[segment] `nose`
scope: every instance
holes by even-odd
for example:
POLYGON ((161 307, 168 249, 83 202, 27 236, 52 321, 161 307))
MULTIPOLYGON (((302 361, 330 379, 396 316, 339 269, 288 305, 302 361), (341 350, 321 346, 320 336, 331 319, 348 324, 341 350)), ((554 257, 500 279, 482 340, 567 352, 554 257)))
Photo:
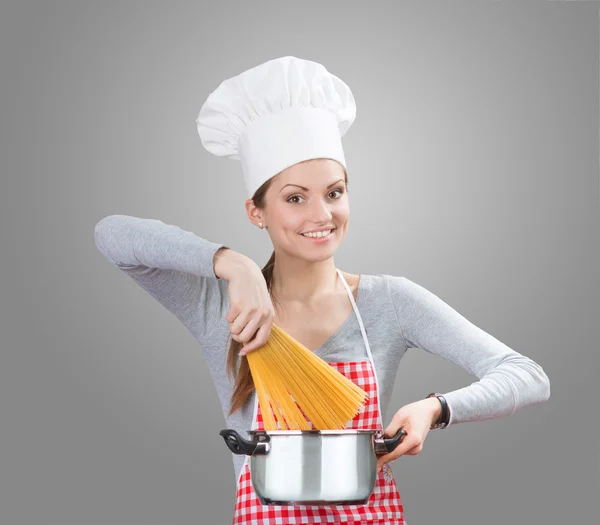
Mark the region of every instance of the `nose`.
POLYGON ((326 200, 322 199, 315 199, 311 208, 311 217, 312 221, 319 224, 330 223, 332 218, 331 206, 326 200))

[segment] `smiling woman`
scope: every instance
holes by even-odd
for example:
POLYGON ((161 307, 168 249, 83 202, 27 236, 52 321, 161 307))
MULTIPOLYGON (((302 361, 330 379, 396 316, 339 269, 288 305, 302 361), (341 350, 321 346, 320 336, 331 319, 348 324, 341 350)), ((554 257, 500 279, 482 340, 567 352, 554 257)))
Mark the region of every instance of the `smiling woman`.
MULTIPOLYGON (((239 434, 250 432, 268 438, 263 417, 272 418, 268 401, 259 402, 246 357, 268 342, 273 322, 369 395, 365 408, 346 424, 346 435, 366 433, 368 447, 375 446, 370 434, 405 435, 400 444, 374 461, 371 452, 361 453, 362 467, 356 463, 355 439, 345 451, 349 461, 328 452, 328 440, 305 441, 301 435, 297 452, 308 454, 306 461, 294 461, 296 471, 284 471, 291 484, 312 504, 275 505, 258 497, 267 462, 255 462, 252 470, 238 443, 230 444, 237 480, 233 524, 348 523, 405 525, 403 502, 388 463, 403 455, 420 454, 429 430, 502 417, 550 398, 550 381, 541 366, 473 324, 438 296, 404 276, 342 272, 334 262, 334 254, 347 234, 350 214, 347 167, 340 139, 355 120, 356 106, 349 87, 320 64, 288 56, 270 60, 221 83, 207 98, 196 121, 203 146, 211 153, 240 160, 248 197, 245 204, 250 223, 268 232, 274 251, 262 270, 253 260, 219 243, 157 220, 120 215, 107 216, 95 225, 95 243, 104 256, 177 316, 199 342, 216 388, 228 428, 239 434), (430 384, 421 398, 397 409, 386 426, 383 421, 401 361, 408 348, 418 348, 456 364, 480 380, 442 395, 430 384), (367 480, 367 502, 359 505, 324 505, 355 480, 367 480), (333 458, 346 470, 302 470, 302 465, 323 465, 333 458)), ((272 469, 275 493, 284 486, 276 482, 283 465, 269 460, 272 469)), ((262 453, 267 449, 268 440, 261 443, 262 453)))

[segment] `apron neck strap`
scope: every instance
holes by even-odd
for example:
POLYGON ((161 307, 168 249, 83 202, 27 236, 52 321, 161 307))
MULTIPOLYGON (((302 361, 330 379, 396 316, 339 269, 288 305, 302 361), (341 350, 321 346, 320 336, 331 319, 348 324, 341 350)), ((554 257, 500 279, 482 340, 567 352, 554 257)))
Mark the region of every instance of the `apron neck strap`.
MULTIPOLYGON (((371 364, 375 378, 378 402, 378 418, 383 430, 383 415, 381 410, 379 382, 378 383, 377 373, 365 328, 358 308, 352 292, 343 275, 339 269, 336 269, 339 276, 346 290, 354 311, 357 318, 369 360, 371 364)), ((364 278, 361 274, 360 279, 364 278)))

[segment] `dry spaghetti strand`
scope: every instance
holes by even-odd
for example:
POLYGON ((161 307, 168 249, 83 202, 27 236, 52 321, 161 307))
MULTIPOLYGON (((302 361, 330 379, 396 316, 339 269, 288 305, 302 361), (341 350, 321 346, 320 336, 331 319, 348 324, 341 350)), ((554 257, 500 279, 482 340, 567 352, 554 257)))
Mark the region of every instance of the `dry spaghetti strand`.
POLYGON ((269 338, 263 346, 247 354, 247 358, 261 409, 266 430, 285 429, 310 429, 307 418, 316 430, 343 429, 364 406, 365 401, 368 397, 365 391, 312 352, 278 326, 273 324, 269 338))

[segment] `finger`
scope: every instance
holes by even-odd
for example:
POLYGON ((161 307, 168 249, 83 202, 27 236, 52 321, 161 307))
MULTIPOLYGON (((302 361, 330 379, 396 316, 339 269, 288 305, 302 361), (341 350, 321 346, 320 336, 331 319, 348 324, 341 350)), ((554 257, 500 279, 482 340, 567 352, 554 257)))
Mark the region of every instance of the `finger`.
POLYGON ((241 312, 241 309, 236 305, 231 305, 231 307, 226 317, 226 321, 231 324, 241 312))
POLYGON ((423 449, 423 445, 422 443, 418 445, 407 451, 404 455, 417 455, 421 453, 423 449))
POLYGON ((229 329, 231 333, 233 338, 237 341, 242 342, 239 336, 242 331, 247 324, 250 316, 250 312, 243 312, 238 315, 232 323, 230 323, 229 329))
POLYGON ((260 318, 252 318, 246 325, 243 329, 238 335, 237 338, 245 344, 252 340, 255 336, 259 327, 260 318))
POLYGON ((379 457, 378 457, 376 465, 376 472, 379 472, 383 466, 385 464, 391 461, 391 457, 390 459, 391 454, 387 454, 379 457))
POLYGON ((376 466, 377 472, 383 467, 383 465, 391 462, 394 461, 404 454, 398 454, 395 449, 392 453, 389 453, 378 458, 376 466))
POLYGON ((249 352, 253 351, 263 346, 267 342, 270 331, 270 325, 265 324, 256 332, 256 337, 241 349, 240 355, 245 355, 249 352))
POLYGON ((416 437, 409 433, 397 447, 391 452, 387 454, 380 456, 377 461, 377 467, 378 469, 384 465, 382 464, 388 463, 397 459, 408 452, 421 446, 420 440, 416 437))
POLYGON ((418 437, 413 434, 408 434, 402 442, 391 454, 395 459, 405 454, 409 451, 416 447, 420 446, 421 443, 418 437))
POLYGON ((380 468, 385 464, 395 460, 399 458, 403 454, 402 450, 399 450, 400 447, 398 447, 391 452, 380 456, 379 456, 377 460, 377 467, 380 468))
POLYGON ((398 459, 399 457, 407 455, 413 455, 409 452, 416 450, 416 446, 410 449, 410 450, 403 453, 401 451, 397 453, 397 449, 390 453, 385 455, 378 458, 376 468, 378 473, 383 466, 385 464, 389 463, 398 459))
POLYGON ((386 429, 385 429, 384 433, 387 437, 391 437, 395 435, 398 431, 398 430, 406 425, 408 421, 407 416, 401 409, 395 413, 386 429))

